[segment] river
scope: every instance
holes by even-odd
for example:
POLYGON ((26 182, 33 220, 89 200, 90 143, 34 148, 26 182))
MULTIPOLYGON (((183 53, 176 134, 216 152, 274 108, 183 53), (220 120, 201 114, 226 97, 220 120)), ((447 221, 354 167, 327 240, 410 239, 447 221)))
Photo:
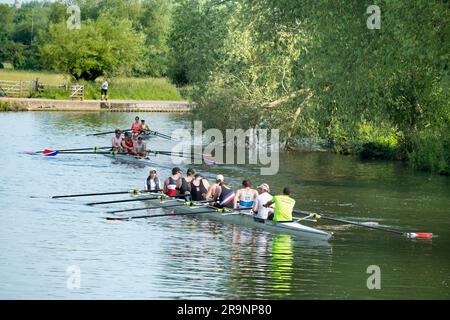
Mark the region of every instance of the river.
MULTIPOLYGON (((132 207, 138 204, 121 204, 93 207, 84 205, 89 200, 105 200, 126 198, 118 196, 89 198, 49 199, 53 195, 124 190, 142 188, 148 168, 117 162, 101 155, 62 155, 47 157, 22 153, 34 150, 109 145, 110 136, 86 137, 87 133, 128 127, 136 114, 114 113, 29 112, 25 113, 0 113, 0 137, 4 148, 1 158, 0 195, 0 299, 450 299, 450 178, 411 170, 400 163, 373 161, 362 162, 358 158, 327 153, 290 153, 281 155, 279 175, 261 178, 258 168, 250 166, 198 166, 209 180, 220 172, 237 188, 243 178, 249 178, 255 183, 268 182, 272 189, 279 192, 284 185, 291 185, 298 208, 360 221, 374 221, 380 224, 405 230, 433 232, 437 237, 429 241, 410 240, 394 234, 322 221, 314 226, 334 233, 333 239, 324 243, 314 243, 291 236, 185 216, 178 216, 120 222, 104 220, 106 210, 132 207), (380 271, 380 289, 368 289, 369 266, 378 266, 380 271)), ((180 116, 162 113, 138 113, 156 130, 166 133, 185 125, 180 116)), ((172 166, 169 158, 159 155, 154 160, 161 177, 167 177, 172 166)), ((149 142, 151 149, 170 149, 170 142, 153 137, 149 142)))

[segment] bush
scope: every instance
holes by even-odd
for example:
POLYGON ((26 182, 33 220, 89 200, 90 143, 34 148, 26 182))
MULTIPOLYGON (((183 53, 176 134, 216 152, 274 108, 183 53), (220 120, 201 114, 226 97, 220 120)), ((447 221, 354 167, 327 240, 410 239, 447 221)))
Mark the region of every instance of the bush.
POLYGON ((409 162, 414 169, 435 172, 440 174, 447 175, 450 173, 450 125, 442 129, 428 129, 430 130, 420 132, 413 137, 412 144, 412 151, 408 153, 409 162))

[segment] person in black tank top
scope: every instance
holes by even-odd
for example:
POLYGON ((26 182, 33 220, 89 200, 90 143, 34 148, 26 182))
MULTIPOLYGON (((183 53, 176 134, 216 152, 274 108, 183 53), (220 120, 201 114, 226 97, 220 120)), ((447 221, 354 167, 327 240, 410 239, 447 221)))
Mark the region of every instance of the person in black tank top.
MULTIPOLYGON (((186 177, 181 178, 180 194, 183 195, 191 195, 191 182, 193 181, 195 173, 195 171, 193 168, 189 168, 187 171, 187 173, 186 177)), ((188 200, 190 201, 191 199, 186 198, 186 200, 188 200)))
POLYGON ((206 195, 209 188, 209 184, 207 180, 203 178, 201 174, 196 174, 194 178, 191 182, 191 192, 192 200, 195 201, 202 201, 206 199, 206 195))

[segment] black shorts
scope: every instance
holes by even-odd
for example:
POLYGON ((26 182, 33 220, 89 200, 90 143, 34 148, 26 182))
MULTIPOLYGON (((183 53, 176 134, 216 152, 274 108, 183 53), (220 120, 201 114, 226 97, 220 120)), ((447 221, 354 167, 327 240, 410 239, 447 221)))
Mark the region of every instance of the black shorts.
POLYGON ((109 90, 106 89, 101 89, 101 94, 103 95, 107 95, 107 91, 109 90))

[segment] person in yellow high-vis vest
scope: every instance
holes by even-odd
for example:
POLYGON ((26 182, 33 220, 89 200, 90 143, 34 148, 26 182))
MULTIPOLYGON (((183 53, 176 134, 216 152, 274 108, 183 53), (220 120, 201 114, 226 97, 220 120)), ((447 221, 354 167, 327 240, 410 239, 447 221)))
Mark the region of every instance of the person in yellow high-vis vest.
POLYGON ((275 205, 273 213, 269 215, 268 220, 272 220, 275 222, 285 222, 292 221, 292 213, 296 202, 291 196, 292 190, 288 187, 283 188, 283 195, 279 195, 275 196, 269 201, 265 205, 265 207, 269 207, 273 204, 275 205))

